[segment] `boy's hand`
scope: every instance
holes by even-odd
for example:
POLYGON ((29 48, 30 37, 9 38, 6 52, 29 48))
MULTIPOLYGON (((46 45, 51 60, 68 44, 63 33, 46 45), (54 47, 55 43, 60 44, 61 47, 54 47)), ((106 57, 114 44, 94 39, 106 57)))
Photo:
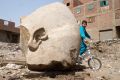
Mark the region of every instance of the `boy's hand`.
POLYGON ((93 39, 88 39, 88 38, 83 41, 87 44, 88 44, 94 41, 91 40, 93 39))

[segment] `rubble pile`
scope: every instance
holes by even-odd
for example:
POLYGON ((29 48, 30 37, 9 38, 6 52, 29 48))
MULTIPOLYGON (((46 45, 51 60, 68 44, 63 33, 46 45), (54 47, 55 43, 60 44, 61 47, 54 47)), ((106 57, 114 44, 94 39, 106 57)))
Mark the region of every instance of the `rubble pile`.
POLYGON ((93 50, 93 54, 100 59, 102 63, 102 67, 99 71, 95 72, 91 72, 90 70, 91 75, 92 73, 95 79, 96 80, 119 80, 120 78, 119 74, 120 76, 120 62, 119 64, 120 60, 120 40, 118 39, 119 40, 114 40, 102 41, 96 42, 94 45, 96 46, 96 50, 93 50), (103 77, 106 79, 101 79, 103 77))
POLYGON ((108 58, 112 59, 110 58, 115 59, 116 59, 120 58, 120 54, 119 56, 120 52, 120 39, 116 40, 118 39, 114 40, 112 40, 102 41, 96 42, 94 45, 96 46, 96 50, 94 50, 93 54, 100 57, 108 58))
POLYGON ((1 75, 0 80, 1 80, 2 77, 2 80, 23 80, 25 79, 22 79, 22 75, 24 75, 25 69, 22 68, 24 68, 23 65, 19 65, 10 63, 9 62, 6 66, 0 67, 0 77, 1 75))
MULTIPOLYGON (((96 71, 92 71, 91 69, 87 68, 87 65, 85 65, 86 67, 86 69, 82 70, 83 71, 79 70, 71 72, 65 72, 61 73, 55 72, 44 72, 46 73, 40 72, 33 72, 28 70, 27 67, 27 66, 15 64, 16 63, 8 63, 5 65, 0 67, 0 80, 76 80, 74 79, 79 80, 119 80, 120 78, 120 60, 120 40, 111 40, 107 41, 97 42, 94 44, 96 46, 96 50, 94 50, 93 54, 99 58, 101 60, 102 64, 102 68, 100 70, 96 71)), ((4 43, 0 42, 0 56, 4 55, 4 58, 9 59, 17 60, 20 59, 24 58, 24 56, 21 51, 19 47, 19 44, 8 43, 4 43), (16 56, 13 56, 14 55, 16 56)))
POLYGON ((5 60, 25 60, 24 54, 22 54, 22 51, 20 49, 19 44, 12 43, 8 43, 0 42, 0 59, 5 60))

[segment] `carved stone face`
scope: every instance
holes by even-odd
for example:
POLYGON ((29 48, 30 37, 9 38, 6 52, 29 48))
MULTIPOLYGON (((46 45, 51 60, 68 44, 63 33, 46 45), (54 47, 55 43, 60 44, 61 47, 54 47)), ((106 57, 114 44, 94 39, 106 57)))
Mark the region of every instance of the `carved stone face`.
MULTIPOLYGON (((31 14, 21 20, 21 46, 24 54, 25 52, 26 56, 26 60, 28 65, 29 70, 43 70, 56 68, 57 70, 58 66, 60 68, 65 68, 69 67, 74 64, 73 63, 71 56, 71 50, 75 50, 77 51, 79 50, 80 40, 79 31, 79 27, 73 15, 68 8, 64 5, 60 3, 54 3, 47 6, 41 8, 37 10, 31 14)), ((76 55, 75 52, 74 55, 76 55)))

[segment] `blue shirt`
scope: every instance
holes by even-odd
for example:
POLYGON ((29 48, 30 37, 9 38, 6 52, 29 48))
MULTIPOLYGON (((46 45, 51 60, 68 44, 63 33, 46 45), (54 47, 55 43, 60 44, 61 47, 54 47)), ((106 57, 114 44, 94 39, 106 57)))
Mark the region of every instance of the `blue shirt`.
POLYGON ((87 32, 85 28, 86 27, 80 26, 80 35, 83 41, 85 38, 89 38, 90 39, 91 38, 89 34, 87 32))

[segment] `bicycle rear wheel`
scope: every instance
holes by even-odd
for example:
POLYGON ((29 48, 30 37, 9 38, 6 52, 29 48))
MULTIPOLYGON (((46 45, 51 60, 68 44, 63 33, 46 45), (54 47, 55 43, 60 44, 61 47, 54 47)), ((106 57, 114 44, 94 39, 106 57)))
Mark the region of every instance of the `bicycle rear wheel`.
POLYGON ((95 70, 99 70, 100 69, 102 65, 101 61, 97 58, 96 57, 92 57, 92 58, 88 60, 88 65, 91 69, 95 70))

